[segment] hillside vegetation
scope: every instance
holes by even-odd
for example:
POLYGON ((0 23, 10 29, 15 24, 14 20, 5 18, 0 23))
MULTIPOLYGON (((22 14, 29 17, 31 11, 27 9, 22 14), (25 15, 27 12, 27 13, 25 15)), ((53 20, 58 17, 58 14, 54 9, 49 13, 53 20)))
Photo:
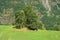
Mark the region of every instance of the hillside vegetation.
POLYGON ((60 0, 0 0, 0 24, 14 24, 15 20, 15 15, 16 11, 22 10, 25 6, 29 5, 33 7, 37 12, 38 13, 41 15, 39 17, 40 21, 42 21, 42 23, 43 23, 45 28, 48 30, 55 30, 59 31, 60 29, 60 0))

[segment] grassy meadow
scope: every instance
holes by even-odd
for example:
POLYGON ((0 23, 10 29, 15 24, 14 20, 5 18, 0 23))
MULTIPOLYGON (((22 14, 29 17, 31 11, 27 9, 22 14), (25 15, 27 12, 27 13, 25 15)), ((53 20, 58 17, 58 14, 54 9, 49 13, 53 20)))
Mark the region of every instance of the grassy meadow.
POLYGON ((44 30, 35 31, 27 30, 23 30, 11 28, 13 27, 10 25, 0 25, 0 40, 60 40, 60 31, 52 31, 48 30, 50 31, 44 30))

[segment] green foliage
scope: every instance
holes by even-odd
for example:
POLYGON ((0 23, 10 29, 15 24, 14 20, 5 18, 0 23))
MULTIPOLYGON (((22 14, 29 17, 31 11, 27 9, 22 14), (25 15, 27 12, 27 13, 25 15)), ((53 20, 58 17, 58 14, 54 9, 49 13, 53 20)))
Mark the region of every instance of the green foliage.
POLYGON ((54 26, 54 30, 60 31, 60 25, 56 24, 54 26))
POLYGON ((34 26, 36 27, 39 26, 39 28, 41 29, 41 26, 43 29, 46 27, 46 29, 55 30, 58 25, 56 27, 54 26, 55 24, 59 24, 60 25, 60 16, 59 15, 60 15, 60 1, 59 0, 47 0, 48 1, 48 4, 45 4, 49 6, 49 8, 51 8, 51 10, 50 13, 48 13, 48 9, 47 8, 46 9, 44 5, 43 2, 45 3, 45 1, 43 0, 43 1, 42 0, 0 0, 0 17, 2 17, 2 20, 0 18, 2 24, 9 24, 10 22, 14 22, 14 17, 12 17, 12 14, 14 15, 15 11, 18 11, 18 12, 16 12, 17 15, 15 17, 16 18, 16 21, 17 22, 16 25, 23 26, 24 25, 24 26, 30 25, 32 27, 33 26, 34 27, 34 26), (40 12, 40 14, 43 14, 41 15, 42 17, 41 19, 43 23, 40 23, 40 20, 39 20, 38 23, 36 19, 38 19, 36 14, 38 13, 34 12, 36 8, 40 12), (4 16, 4 14, 6 10, 6 13, 8 14, 7 17, 4 16), (25 13, 21 12, 21 9, 23 9, 24 12, 25 13), (47 14, 52 14, 51 16, 47 16, 47 14), (26 6, 26 5, 31 5, 31 6, 26 6), (42 27, 43 24, 45 27, 42 27), (11 14, 11 12, 14 12, 11 14), (23 13, 23 14, 20 14, 20 13, 23 13), (11 8, 13 9, 11 10, 11 8), (35 8, 34 10, 33 8, 35 8), (20 11, 18 11, 19 9, 20 11), (5 22, 7 20, 7 22, 5 22), (31 6, 33 6, 31 7, 31 6), (32 8, 32 7, 34 7, 32 8), (7 19, 5 20, 5 19, 7 19), (23 19, 25 19, 23 20, 23 19), (36 21, 34 22, 34 21, 36 21), (25 6, 26 6, 26 7, 25 6), (9 13, 10 13, 10 14, 9 13), (43 16, 42 16, 43 15, 43 16), (17 18, 16 17, 17 17, 17 18), (28 20, 28 21, 27 21, 28 20), (32 20, 32 21, 31 20, 32 20), (9 21, 9 22, 8 22, 9 21), (8 22, 8 23, 7 23, 8 22), (39 24, 40 24, 40 25, 39 24), (41 25, 42 24, 42 25, 41 25))
POLYGON ((36 12, 34 11, 36 10, 31 7, 33 6, 27 6, 26 8, 25 6, 24 12, 25 10, 26 17, 26 21, 27 27, 35 28, 40 29, 41 28, 42 30, 41 26, 42 28, 42 23, 41 25, 39 18, 38 20, 38 16, 36 12))
POLYGON ((18 28, 23 27, 24 26, 33 28, 42 29, 43 28, 42 25, 43 25, 38 18, 38 16, 34 9, 33 10, 32 6, 27 6, 21 11, 19 11, 15 13, 16 24, 18 28))
POLYGON ((25 26, 25 14, 23 10, 16 12, 15 15, 15 19, 16 27, 19 28, 23 28, 21 27, 25 26))
POLYGON ((0 23, 1 25, 1 21, 0 23))

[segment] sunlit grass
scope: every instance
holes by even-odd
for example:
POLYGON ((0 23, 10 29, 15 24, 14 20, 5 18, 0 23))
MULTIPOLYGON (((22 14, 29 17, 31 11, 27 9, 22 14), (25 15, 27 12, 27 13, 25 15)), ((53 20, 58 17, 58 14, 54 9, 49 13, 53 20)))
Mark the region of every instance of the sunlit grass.
POLYGON ((42 30, 36 31, 32 31, 24 29, 25 30, 21 29, 22 30, 18 29, 12 28, 10 24, 9 26, 7 25, 8 26, 4 25, 0 25, 0 40, 60 40, 60 31, 50 31, 42 30))

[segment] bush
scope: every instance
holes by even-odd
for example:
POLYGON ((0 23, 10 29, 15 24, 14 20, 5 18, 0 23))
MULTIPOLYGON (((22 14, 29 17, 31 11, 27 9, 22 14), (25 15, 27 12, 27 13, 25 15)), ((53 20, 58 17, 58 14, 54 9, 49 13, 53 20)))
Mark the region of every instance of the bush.
POLYGON ((36 14, 38 14, 35 9, 34 10, 31 6, 27 6, 27 8, 26 6, 24 10, 26 17, 26 26, 30 28, 41 29, 43 29, 43 24, 41 23, 39 17, 38 19, 39 15, 36 14))
POLYGON ((25 14, 23 10, 16 12, 15 15, 15 23, 17 28, 23 28, 21 27, 25 26, 25 14))
POLYGON ((40 16, 36 14, 38 13, 34 10, 36 9, 34 9, 30 6, 26 6, 24 9, 15 13, 15 17, 16 21, 15 19, 16 25, 17 28, 21 28, 25 26, 28 28, 28 27, 32 29, 43 29, 43 23, 39 21, 41 20, 38 18, 40 16))
POLYGON ((60 25, 54 25, 54 30, 60 31, 60 25))

